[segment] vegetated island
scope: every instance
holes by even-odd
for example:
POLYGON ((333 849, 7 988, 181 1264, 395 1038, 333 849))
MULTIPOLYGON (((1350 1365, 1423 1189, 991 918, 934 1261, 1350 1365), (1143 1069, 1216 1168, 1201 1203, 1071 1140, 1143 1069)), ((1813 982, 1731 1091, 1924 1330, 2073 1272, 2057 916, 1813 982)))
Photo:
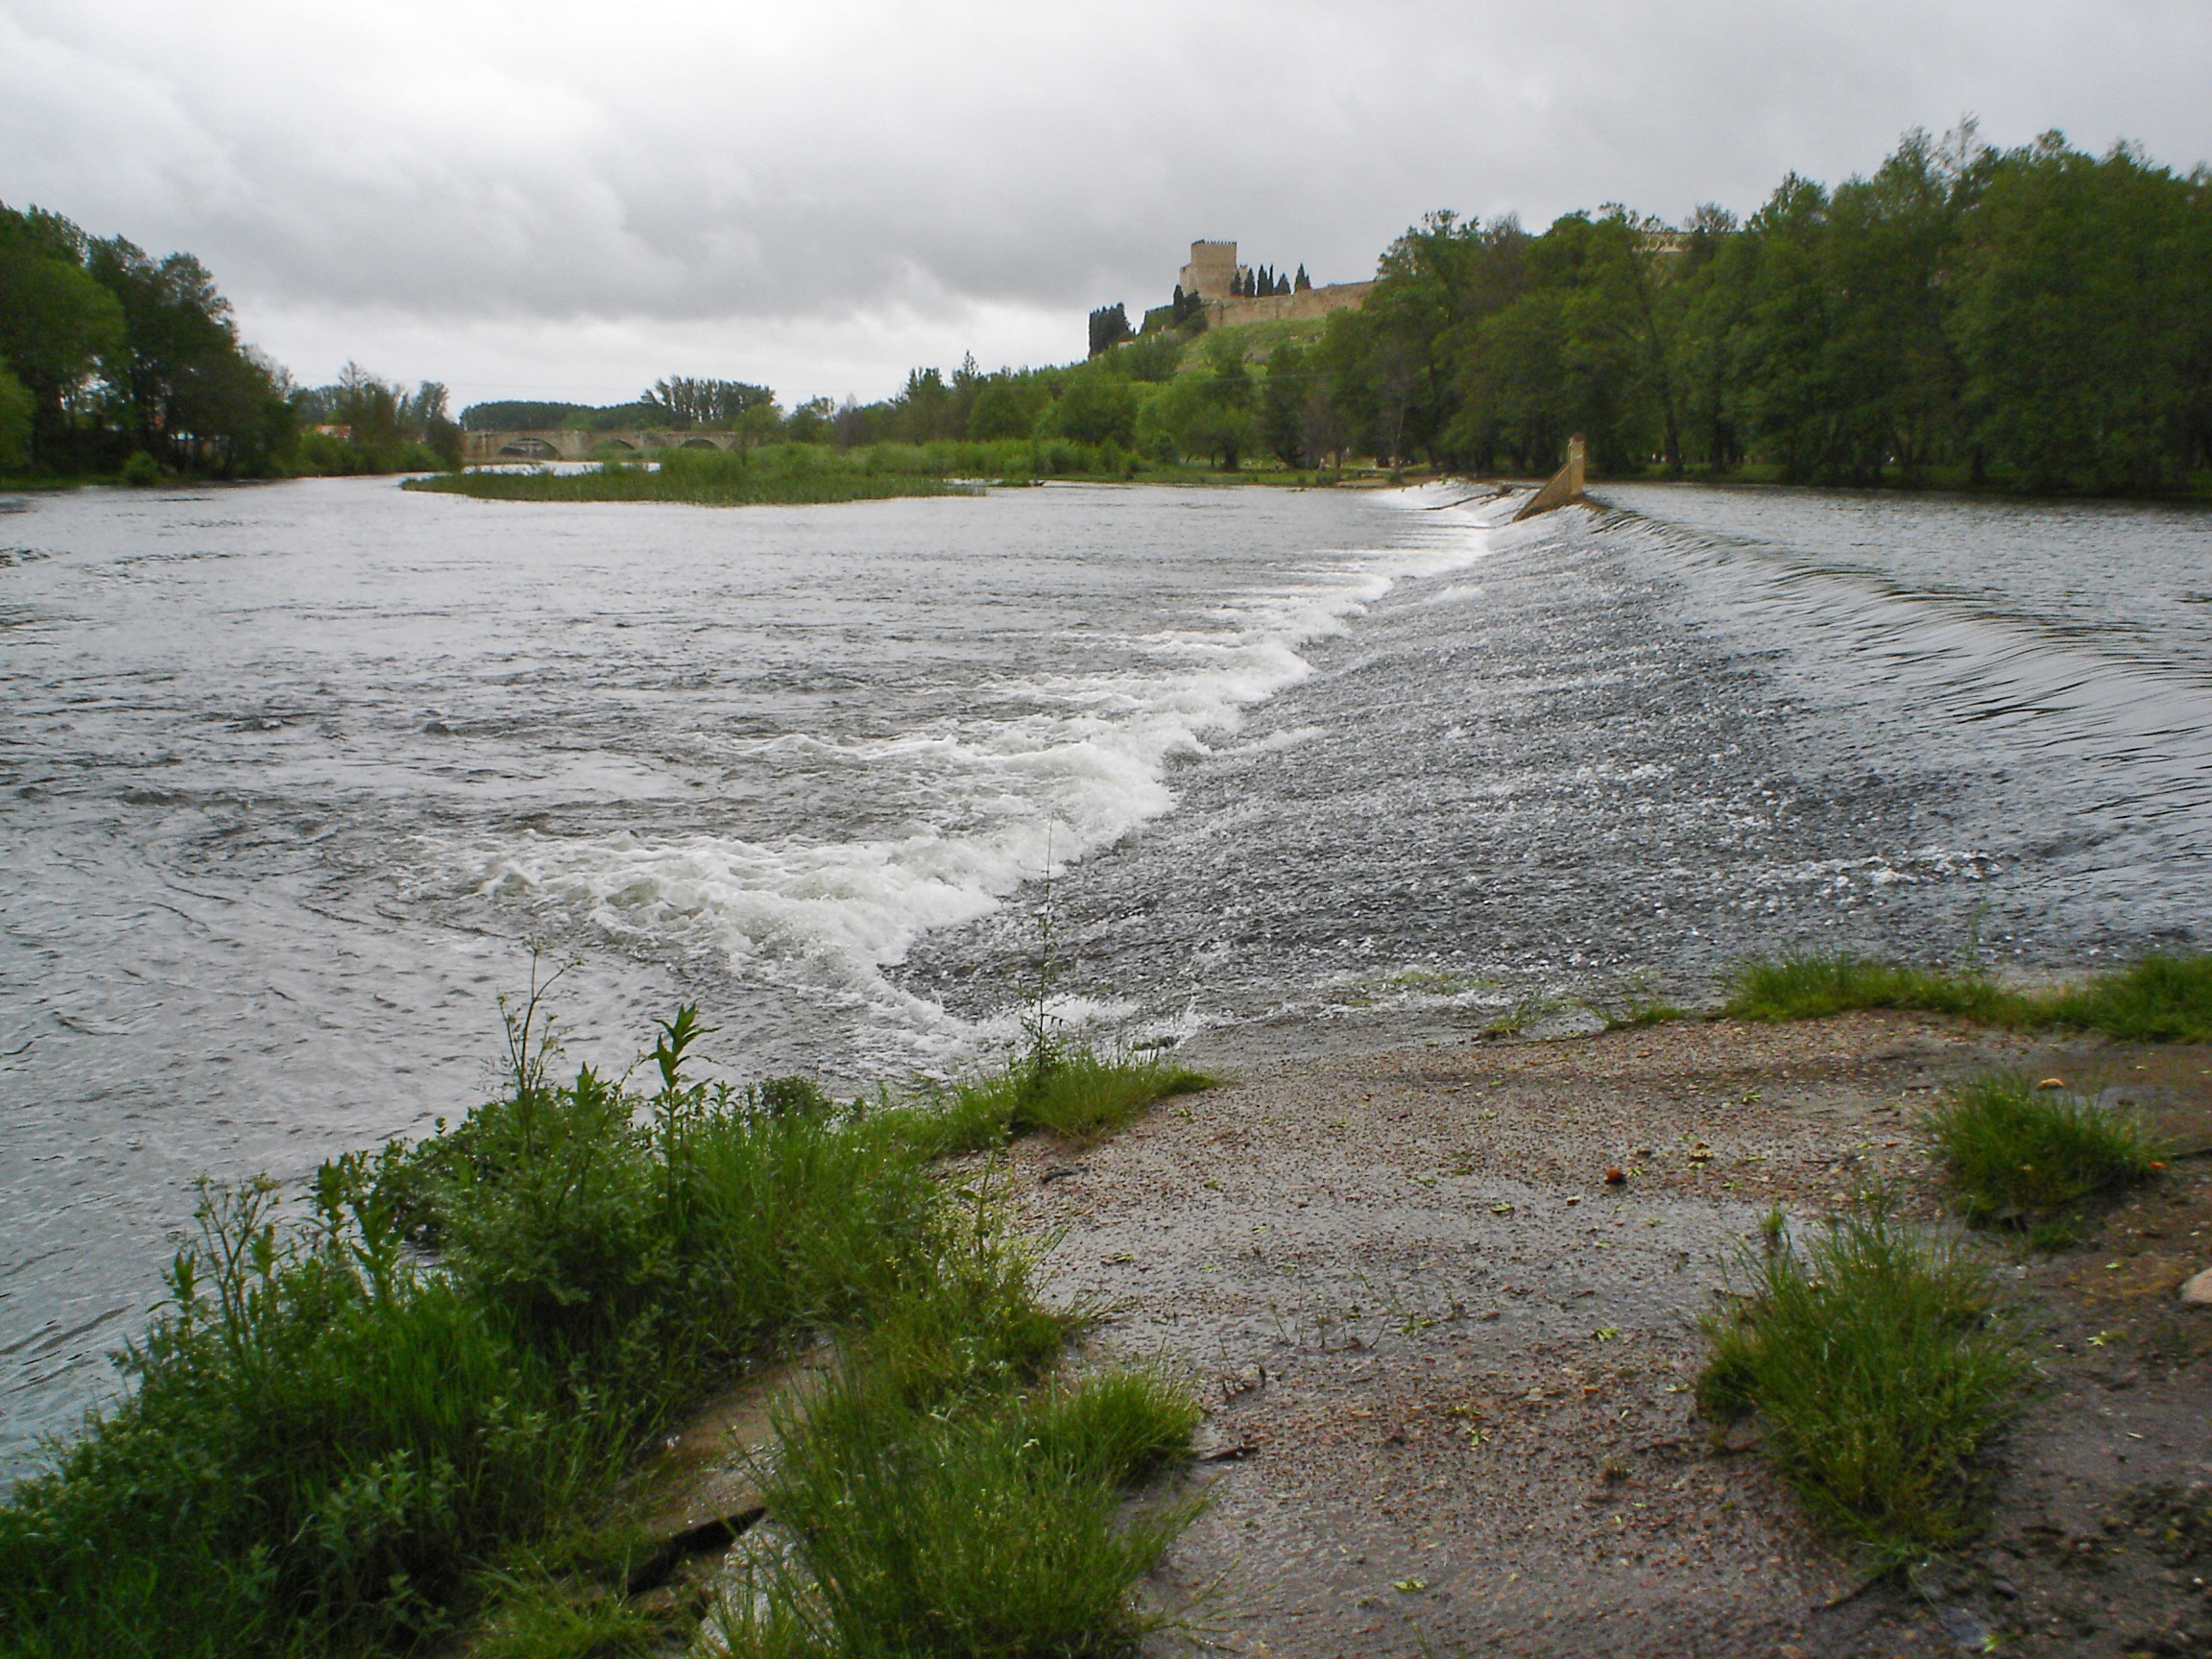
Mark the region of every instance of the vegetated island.
POLYGON ((0 1630, 27 1653, 638 1655, 698 1640, 729 1655, 1121 1653, 1175 1623, 1284 1650, 1416 1650, 1431 1637, 1569 1652, 1894 1651, 1938 1623, 1947 1644, 2100 1628, 2081 1604, 2172 1634, 2201 1611, 2180 1570, 2212 1555, 2212 1498, 2181 1482, 2212 1400, 2212 1311, 2172 1294, 2211 1252, 2212 957, 2151 958, 2052 995, 2013 993, 1980 975, 1821 958, 1751 966, 1710 1018, 1650 1003, 1618 1009, 1602 1035, 1549 1043, 1506 1028, 1415 1051, 1267 1069, 1222 1085, 1169 1059, 1098 1055, 1060 1043, 1041 1019, 1002 1069, 958 1087, 840 1107, 801 1077, 735 1089, 691 1082, 692 1009, 661 1026, 646 1097, 592 1073, 548 1077, 541 986, 509 1024, 509 1087, 456 1127, 325 1165, 293 1221, 272 1182, 211 1187, 149 1333, 121 1358, 133 1391, 0 1504, 0 1630))

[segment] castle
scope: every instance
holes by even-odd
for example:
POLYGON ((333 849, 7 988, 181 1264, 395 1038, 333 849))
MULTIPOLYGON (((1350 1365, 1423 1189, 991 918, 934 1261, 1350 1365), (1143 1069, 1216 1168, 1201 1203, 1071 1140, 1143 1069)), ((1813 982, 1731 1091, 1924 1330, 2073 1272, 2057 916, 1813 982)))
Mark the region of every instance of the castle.
POLYGON ((1191 243, 1190 261, 1182 267, 1178 283, 1183 295, 1194 297, 1205 306, 1209 327, 1273 320, 1317 318, 1340 309, 1359 309, 1373 282, 1367 281, 1301 288, 1292 292, 1249 298, 1238 293, 1245 272, 1238 262, 1238 243, 1201 240, 1191 243))

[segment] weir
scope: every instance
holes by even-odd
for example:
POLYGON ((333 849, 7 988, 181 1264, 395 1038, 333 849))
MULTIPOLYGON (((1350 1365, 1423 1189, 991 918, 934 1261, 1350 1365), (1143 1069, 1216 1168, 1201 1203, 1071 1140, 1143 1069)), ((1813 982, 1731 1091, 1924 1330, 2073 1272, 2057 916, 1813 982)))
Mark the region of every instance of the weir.
POLYGON ((1570 437, 1567 462, 1514 517, 1514 522, 1586 500, 1584 492, 1586 460, 1585 439, 1580 433, 1570 437))

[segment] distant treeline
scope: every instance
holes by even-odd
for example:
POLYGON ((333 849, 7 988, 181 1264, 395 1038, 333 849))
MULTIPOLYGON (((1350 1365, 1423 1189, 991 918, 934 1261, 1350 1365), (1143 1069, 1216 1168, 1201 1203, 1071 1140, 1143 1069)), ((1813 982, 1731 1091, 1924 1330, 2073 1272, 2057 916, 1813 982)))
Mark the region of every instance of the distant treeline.
POLYGON ((1970 125, 1940 142, 1911 132, 1874 175, 1829 189, 1792 174, 1746 223, 1708 205, 1679 228, 1617 206, 1565 217, 1534 235, 1508 218, 1479 227, 1435 213, 1388 250, 1363 311, 1334 316, 1311 369, 1326 421, 1378 453, 1478 470, 1546 471, 1579 430, 1601 471, 1725 472, 1749 461, 1785 479, 1843 485, 1944 476, 2037 490, 2154 490, 2178 485, 2212 459, 2212 173, 2178 177, 2125 145, 2099 158, 2070 148, 2057 132, 2008 153, 1981 146, 1970 125))
MULTIPOLYGON (((1158 306, 1133 339, 1120 304, 1093 312, 1087 362, 1041 369, 915 368, 899 395, 872 404, 814 397, 786 411, 766 385, 672 376, 627 403, 483 402, 462 416, 469 429, 725 430, 748 442, 864 446, 1014 440, 1084 447, 1112 475, 1275 458, 1286 467, 1328 468, 1355 455, 1472 472, 1546 473, 1580 431, 1599 473, 1769 477, 1826 484, 1983 484, 2033 491, 2203 490, 2212 454, 2212 173, 2178 176, 2125 145, 2094 157, 2053 133, 2011 152, 1982 146, 1970 125, 1939 141, 1913 131, 1872 176, 1829 188, 1791 174, 1746 222, 1708 204, 1678 227, 1614 204, 1528 232, 1510 217, 1478 225, 1434 212, 1386 250, 1362 310, 1207 332, 1203 307, 1158 306)), ((154 260, 122 238, 97 243, 58 215, 0 209, 0 471, 99 472, 132 465, 233 474, 427 467, 458 461, 462 437, 435 382, 408 393, 350 365, 336 385, 305 390, 239 343, 228 304, 191 255, 154 260)))
POLYGON ((122 236, 96 240, 58 213, 0 206, 0 472, 59 476, 121 473, 147 480, 171 471, 215 476, 263 476, 298 472, 379 471, 447 465, 459 459, 459 429, 446 418, 445 389, 426 382, 411 395, 350 364, 335 385, 297 388, 285 371, 240 342, 229 303, 198 258, 179 252, 156 260, 122 236))
MULTIPOLYGON (((2126 146, 2094 157, 2053 133, 2012 152, 1982 146, 1969 126, 1940 141, 1911 132, 1874 174, 1829 188, 1792 174, 1747 222, 1707 205, 1680 227, 1612 205, 1528 232, 1510 217, 1478 225, 1439 211, 1409 229, 1385 252, 1364 306, 1316 323, 1261 323, 1207 334, 1203 308, 1158 307, 1131 339, 1121 305, 1092 312, 1089 361, 1041 370, 914 369, 899 396, 874 404, 811 400, 783 415, 763 388, 745 415, 757 438, 854 445, 1025 439, 1094 446, 1113 472, 1201 465, 1233 469, 1266 454, 1292 468, 1330 467, 1354 455, 1471 472, 1544 473, 1560 463, 1569 434, 1585 433, 1599 473, 1742 476, 1829 484, 1983 484, 2032 491, 2156 491, 2187 486, 2212 460, 2212 174, 2177 176, 2126 146)), ((598 411, 565 405, 477 405, 469 425, 670 425, 687 419, 669 395, 666 381, 633 404, 598 411)))

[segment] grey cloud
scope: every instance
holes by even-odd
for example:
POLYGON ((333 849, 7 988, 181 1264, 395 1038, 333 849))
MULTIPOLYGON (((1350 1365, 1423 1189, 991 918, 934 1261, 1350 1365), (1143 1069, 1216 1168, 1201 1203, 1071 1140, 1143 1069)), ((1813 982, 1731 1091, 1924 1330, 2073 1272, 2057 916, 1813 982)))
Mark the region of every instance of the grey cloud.
POLYGON ((1704 198, 1753 207, 1790 167, 1829 179, 1874 166, 1904 127, 1979 110, 1993 140, 2015 143, 2053 124, 2096 146, 2127 134, 2184 168, 2212 151, 2201 75, 2212 55, 2212 11, 2193 2, 1756 5, 1749 0, 1666 7, 1605 0, 1571 11, 1503 4, 1015 6, 673 5, 617 17, 585 5, 246 4, 186 9, 130 0, 0 0, 0 196, 57 206, 94 229, 199 252, 246 308, 378 311, 454 325, 590 317, 835 325, 890 309, 944 321, 980 304, 1070 309, 1112 299, 1158 303, 1190 237, 1237 236, 1258 259, 1306 263, 1324 280, 1363 276, 1386 241, 1426 208, 1519 212, 1530 224, 1612 198, 1675 216, 1704 198))

